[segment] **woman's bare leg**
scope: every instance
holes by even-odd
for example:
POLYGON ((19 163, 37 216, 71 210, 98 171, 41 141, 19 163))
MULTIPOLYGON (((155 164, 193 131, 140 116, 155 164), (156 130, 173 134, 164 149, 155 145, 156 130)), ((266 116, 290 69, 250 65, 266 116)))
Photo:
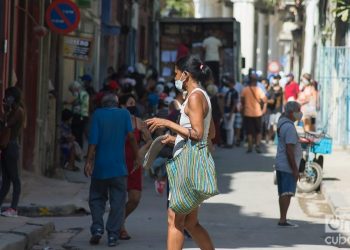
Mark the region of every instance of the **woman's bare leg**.
POLYGON ((185 227, 192 237, 193 241, 194 240, 201 250, 214 250, 214 246, 208 233, 199 223, 198 220, 198 208, 196 208, 196 209, 186 216, 185 223, 185 227))
POLYGON ((181 250, 183 249, 184 237, 184 228, 186 216, 187 215, 183 215, 175 214, 175 212, 169 208, 168 211, 168 231, 167 246, 167 250, 181 250))

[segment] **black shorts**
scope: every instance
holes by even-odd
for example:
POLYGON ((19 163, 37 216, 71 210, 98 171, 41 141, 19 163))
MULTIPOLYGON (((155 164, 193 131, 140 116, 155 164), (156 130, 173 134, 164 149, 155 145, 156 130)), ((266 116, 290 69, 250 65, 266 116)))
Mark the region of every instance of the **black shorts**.
POLYGON ((247 134, 250 135, 254 135, 259 134, 261 133, 262 125, 262 117, 249 117, 245 116, 244 119, 244 126, 247 134))

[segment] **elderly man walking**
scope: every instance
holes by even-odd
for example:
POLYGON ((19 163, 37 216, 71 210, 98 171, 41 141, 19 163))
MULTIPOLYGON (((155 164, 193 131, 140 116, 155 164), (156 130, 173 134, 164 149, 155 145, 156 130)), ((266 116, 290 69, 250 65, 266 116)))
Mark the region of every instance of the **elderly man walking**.
POLYGON ((297 227, 297 225, 287 221, 287 212, 291 201, 291 197, 295 195, 297 182, 299 177, 299 167, 302 156, 302 150, 297 131, 293 123, 302 119, 302 113, 300 110, 300 104, 292 100, 285 105, 285 111, 279 120, 277 127, 278 141, 278 146, 275 164, 276 169, 278 192, 279 196, 280 218, 278 225, 282 227, 297 227))
POLYGON ((124 222, 124 218, 126 197, 126 184, 128 171, 126 166, 124 148, 126 136, 130 141, 135 158, 135 167, 140 166, 140 162, 136 140, 133 132, 130 114, 126 109, 121 109, 117 108, 118 102, 117 96, 113 94, 106 94, 101 101, 102 108, 97 109, 93 115, 90 130, 87 160, 84 171, 86 176, 91 176, 91 180, 89 196, 89 204, 92 218, 91 235, 90 244, 94 245, 98 244, 104 232, 104 227, 103 216, 105 212, 106 201, 109 199, 110 205, 110 210, 106 226, 108 234, 108 246, 115 246, 120 232, 120 229, 124 222))

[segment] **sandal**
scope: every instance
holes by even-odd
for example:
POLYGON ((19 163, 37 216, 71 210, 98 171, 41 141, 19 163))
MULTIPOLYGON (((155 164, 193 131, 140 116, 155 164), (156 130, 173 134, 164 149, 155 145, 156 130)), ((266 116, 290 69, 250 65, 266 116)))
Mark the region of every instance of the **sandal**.
POLYGON ((76 172, 80 171, 80 168, 76 166, 70 167, 68 163, 66 163, 63 168, 63 169, 71 171, 76 172))
POLYGON ((120 232, 119 239, 122 240, 130 240, 131 238, 126 230, 121 230, 120 232))

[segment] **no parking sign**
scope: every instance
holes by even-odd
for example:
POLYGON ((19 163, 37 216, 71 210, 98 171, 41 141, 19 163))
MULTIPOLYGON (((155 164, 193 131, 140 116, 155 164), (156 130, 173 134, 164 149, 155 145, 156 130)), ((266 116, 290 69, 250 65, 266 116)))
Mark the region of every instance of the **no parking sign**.
POLYGON ((80 19, 80 11, 77 5, 73 2, 69 0, 57 0, 51 3, 46 11, 46 22, 50 29, 55 32, 59 34, 67 34, 73 31, 78 27, 80 19))

